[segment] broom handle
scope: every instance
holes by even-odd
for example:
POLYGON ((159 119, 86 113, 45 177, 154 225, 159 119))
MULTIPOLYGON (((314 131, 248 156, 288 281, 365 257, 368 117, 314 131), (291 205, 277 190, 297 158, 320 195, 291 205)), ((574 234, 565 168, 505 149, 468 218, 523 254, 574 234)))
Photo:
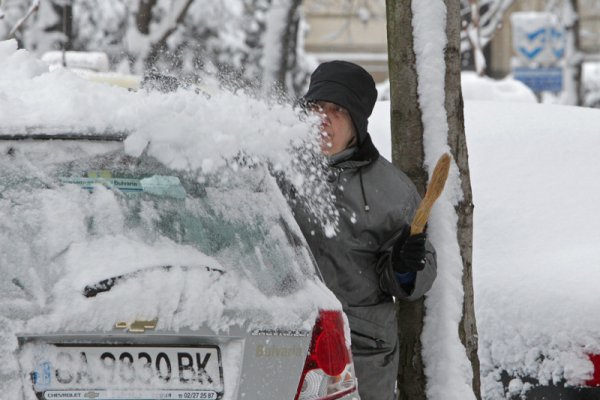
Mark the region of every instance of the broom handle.
POLYGON ((429 217, 432 207, 441 194, 443 190, 447 179, 450 166, 451 157, 448 153, 444 153, 439 159, 435 167, 430 180, 426 193, 419 206, 412 221, 410 233, 412 235, 422 233, 429 217))

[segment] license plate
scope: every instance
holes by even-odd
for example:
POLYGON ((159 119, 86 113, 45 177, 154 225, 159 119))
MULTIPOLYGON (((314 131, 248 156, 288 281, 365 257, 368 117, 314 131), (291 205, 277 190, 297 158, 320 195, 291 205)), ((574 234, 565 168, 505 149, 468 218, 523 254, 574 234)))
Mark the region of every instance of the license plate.
POLYGON ((34 370, 31 374, 35 391, 44 399, 114 399, 219 399, 223 392, 223 375, 220 349, 216 346, 177 347, 97 346, 73 346, 57 345, 38 347, 34 353, 34 370))

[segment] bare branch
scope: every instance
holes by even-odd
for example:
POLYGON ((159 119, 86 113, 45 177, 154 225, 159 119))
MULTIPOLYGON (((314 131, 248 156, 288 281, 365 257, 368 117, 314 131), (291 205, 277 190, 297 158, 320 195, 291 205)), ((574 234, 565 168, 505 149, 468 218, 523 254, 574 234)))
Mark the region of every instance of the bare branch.
POLYGON ((165 43, 169 36, 176 30, 178 25, 182 24, 185 17, 189 8, 194 0, 187 0, 187 1, 180 11, 173 25, 163 33, 162 37, 160 38, 158 43, 165 43))
POLYGON ((469 40, 474 57, 476 71, 479 76, 483 76, 485 74, 486 62, 483 51, 481 36, 480 13, 480 5, 478 0, 469 0, 471 12, 471 23, 467 25, 466 29, 467 37, 469 40))
POLYGON ((146 67, 148 68, 152 66, 156 60, 157 57, 160 50, 165 47, 167 40, 171 34, 177 30, 178 26, 182 24, 189 8, 194 0, 187 0, 185 4, 181 8, 178 15, 173 24, 166 29, 159 38, 158 41, 151 45, 151 49, 145 61, 146 67))
POLYGON ((152 10, 158 0, 140 0, 138 7, 138 11, 135 16, 136 20, 136 24, 139 32, 143 34, 148 35, 150 31, 150 24, 152 17, 152 10))
POLYGON ((472 29, 475 29, 474 21, 477 20, 478 23, 476 27, 477 35, 479 38, 479 46, 482 50, 487 46, 494 36, 497 30, 501 28, 504 22, 504 18, 508 10, 516 0, 477 0, 478 6, 475 10, 473 4, 475 0, 462 0, 461 17, 464 19, 471 19, 465 25, 461 35, 461 48, 464 50, 471 48, 471 39, 473 35, 472 29))
POLYGON ((40 0, 32 0, 32 2, 28 10, 24 16, 20 19, 19 19, 15 25, 9 32, 7 38, 12 38, 16 32, 27 19, 35 12, 39 9, 40 0))

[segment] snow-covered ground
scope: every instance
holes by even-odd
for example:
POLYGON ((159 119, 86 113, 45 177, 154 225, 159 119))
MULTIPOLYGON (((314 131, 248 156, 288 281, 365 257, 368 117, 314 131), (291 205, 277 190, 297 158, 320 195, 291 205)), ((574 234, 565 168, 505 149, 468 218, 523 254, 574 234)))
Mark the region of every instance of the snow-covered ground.
POLYGON ((535 95, 525 84, 510 77, 505 78, 501 80, 495 80, 486 76, 482 77, 478 76, 475 72, 467 71, 463 71, 461 75, 461 83, 464 100, 479 100, 509 102, 537 103, 537 99, 535 95))

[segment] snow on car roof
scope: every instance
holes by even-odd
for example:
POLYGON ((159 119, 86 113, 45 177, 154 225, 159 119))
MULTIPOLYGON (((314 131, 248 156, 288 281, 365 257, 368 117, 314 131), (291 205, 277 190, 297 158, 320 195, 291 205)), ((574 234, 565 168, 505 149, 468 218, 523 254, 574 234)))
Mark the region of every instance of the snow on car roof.
POLYGON ((219 91, 210 95, 183 90, 172 93, 129 91, 119 87, 88 81, 67 69, 49 70, 48 65, 37 59, 25 50, 17 50, 16 40, 0 42, 0 127, 3 132, 17 132, 25 127, 44 127, 51 131, 80 130, 83 136, 87 132, 119 131, 132 132, 127 144, 128 151, 139 154, 150 144, 150 153, 153 147, 168 143, 171 149, 162 148, 160 160, 174 168, 208 169, 225 163, 224 159, 235 155, 242 151, 267 157, 277 163, 285 163, 290 159, 288 150, 291 144, 315 135, 313 119, 302 120, 297 110, 282 102, 267 102, 242 92, 219 91))

